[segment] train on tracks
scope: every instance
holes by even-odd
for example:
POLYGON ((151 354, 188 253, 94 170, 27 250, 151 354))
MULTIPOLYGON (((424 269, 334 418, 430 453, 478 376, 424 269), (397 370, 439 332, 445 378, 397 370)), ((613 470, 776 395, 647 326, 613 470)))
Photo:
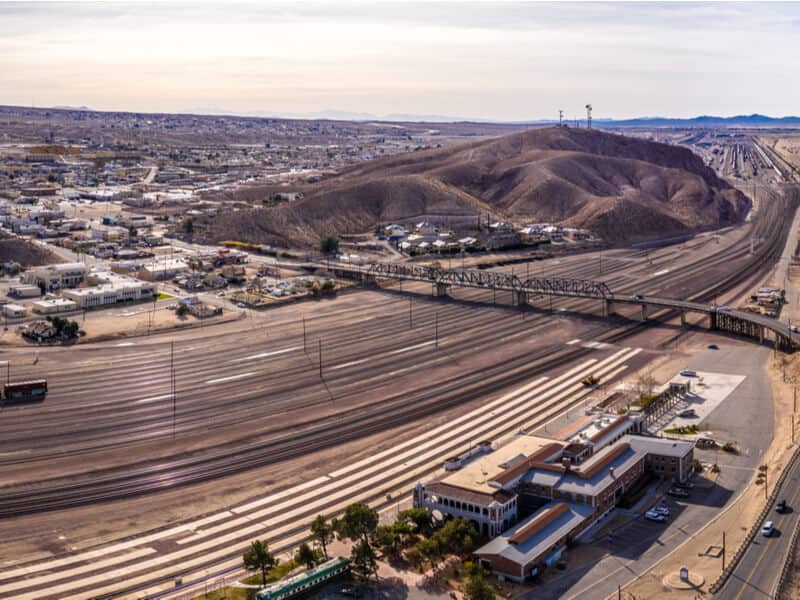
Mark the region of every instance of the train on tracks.
POLYGON ((2 405, 40 402, 45 399, 47 392, 47 381, 43 379, 18 382, 10 382, 3 385, 2 392, 2 405))
POLYGON ((263 588, 256 593, 257 600, 285 600, 303 595, 309 590, 345 573, 349 570, 349 559, 338 557, 327 561, 307 571, 269 585, 263 588))

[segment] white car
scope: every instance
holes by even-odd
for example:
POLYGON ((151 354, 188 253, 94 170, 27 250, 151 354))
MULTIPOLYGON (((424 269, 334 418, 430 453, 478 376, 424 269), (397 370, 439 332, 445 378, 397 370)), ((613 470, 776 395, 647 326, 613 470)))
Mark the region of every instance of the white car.
POLYGON ((647 520, 658 522, 663 522, 666 520, 666 516, 660 513, 653 510, 649 510, 644 515, 647 520))
POLYGON ((670 515, 670 512, 667 506, 657 506, 652 508, 647 512, 654 512, 665 516, 665 517, 670 515))
POLYGON ((764 537, 770 537, 774 534, 775 529, 773 521, 766 521, 762 527, 761 532, 764 537))

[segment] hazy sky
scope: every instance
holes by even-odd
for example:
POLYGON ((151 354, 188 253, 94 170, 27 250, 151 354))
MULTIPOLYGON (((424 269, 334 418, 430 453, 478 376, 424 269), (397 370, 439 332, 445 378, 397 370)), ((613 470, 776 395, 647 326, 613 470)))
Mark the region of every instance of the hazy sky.
POLYGON ((431 114, 510 120, 557 117, 559 107, 569 116, 580 116, 587 101, 593 103, 595 117, 726 115, 759 112, 778 116, 800 113, 800 4, 683 3, 468 3, 454 2, 394 3, 374 2, 98 2, 92 3, 0 2, 0 104, 89 106, 98 109, 148 111, 205 111, 271 114, 337 110, 378 114, 431 114))

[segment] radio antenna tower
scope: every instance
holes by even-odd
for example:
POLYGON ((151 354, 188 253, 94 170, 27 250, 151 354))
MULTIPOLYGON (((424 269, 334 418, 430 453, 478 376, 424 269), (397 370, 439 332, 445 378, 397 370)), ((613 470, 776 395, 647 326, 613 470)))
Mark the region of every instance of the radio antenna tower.
POLYGON ((592 111, 592 105, 587 103, 585 107, 587 111, 587 128, 591 129, 592 123, 592 119, 591 115, 592 111))
POLYGON ((558 110, 559 114, 559 127, 562 127, 563 114, 563 110, 561 109, 558 110))

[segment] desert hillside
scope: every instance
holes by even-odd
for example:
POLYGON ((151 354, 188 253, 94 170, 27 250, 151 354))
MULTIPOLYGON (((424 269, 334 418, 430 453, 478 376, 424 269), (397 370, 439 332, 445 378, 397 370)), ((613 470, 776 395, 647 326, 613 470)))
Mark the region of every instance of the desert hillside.
POLYGON ((748 200, 703 164, 702 160, 687 149, 595 130, 549 127, 470 144, 394 156, 364 163, 304 189, 305 198, 291 205, 222 214, 213 225, 214 237, 261 242, 314 244, 322 233, 357 233, 369 230, 377 223, 400 222, 425 218, 453 225, 483 213, 517 222, 552 222, 589 229, 612 242, 632 241, 730 225, 742 221, 749 208, 748 200))

